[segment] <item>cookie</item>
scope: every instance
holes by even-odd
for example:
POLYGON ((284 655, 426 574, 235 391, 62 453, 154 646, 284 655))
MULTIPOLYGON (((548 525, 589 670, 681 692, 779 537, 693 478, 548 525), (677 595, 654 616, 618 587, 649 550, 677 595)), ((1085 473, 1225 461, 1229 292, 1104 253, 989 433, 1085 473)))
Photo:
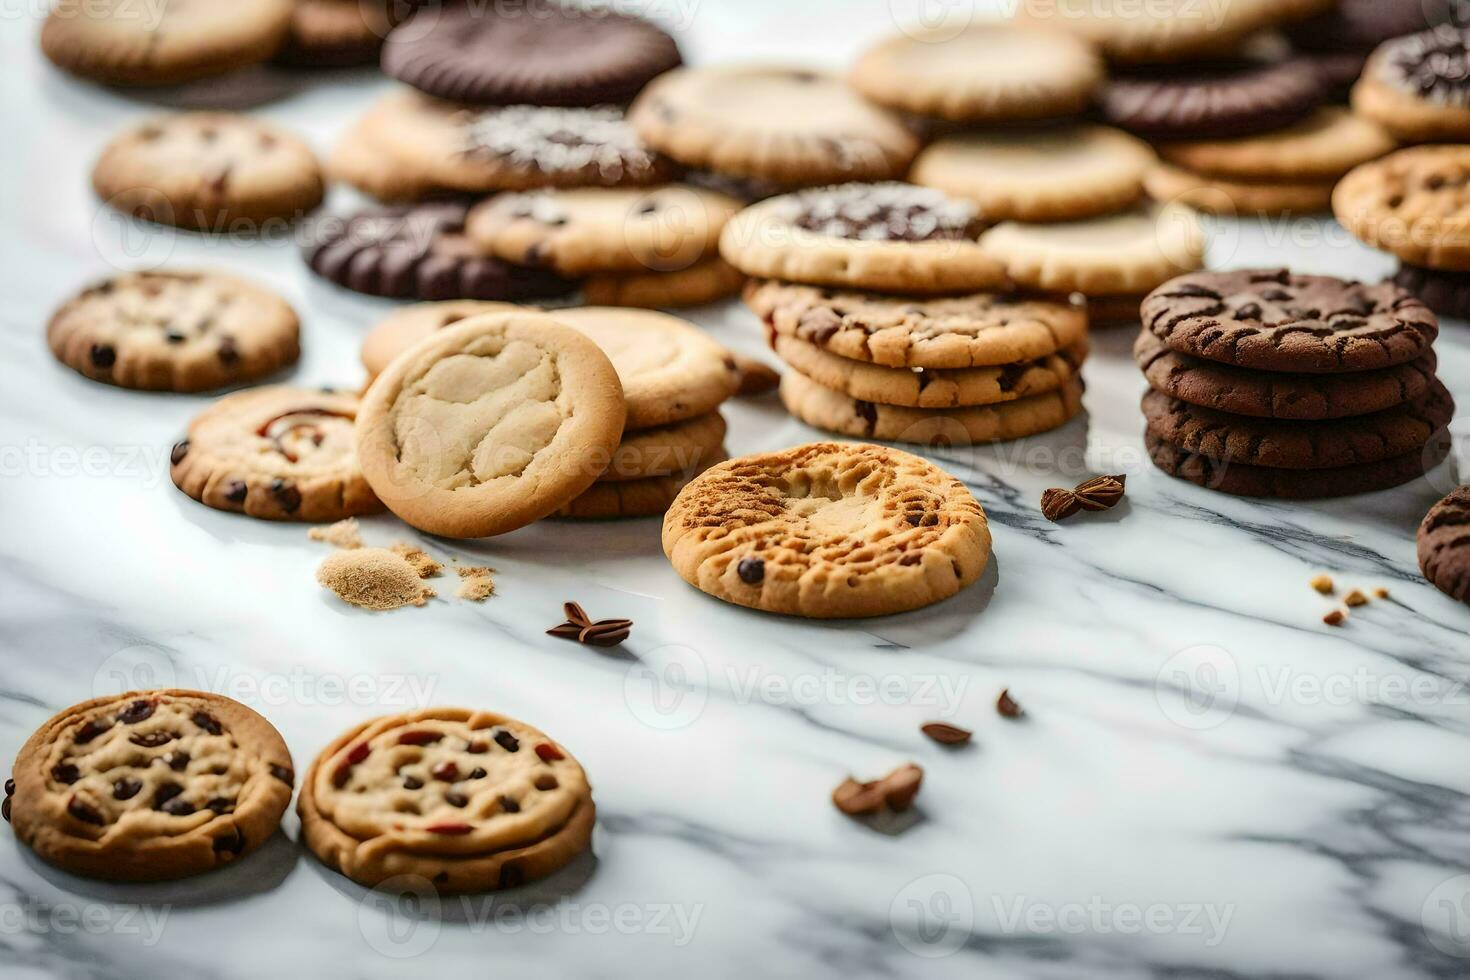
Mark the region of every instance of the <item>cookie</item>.
POLYGON ((1354 111, 1374 121, 1405 142, 1459 142, 1470 140, 1470 29, 1441 27, 1386 42, 1375 50, 1350 96, 1354 111))
POLYGON ((1251 182, 1204 176, 1167 164, 1159 164, 1150 170, 1145 179, 1145 185, 1150 197, 1161 203, 1186 206, 1202 213, 1223 216, 1248 215, 1267 217, 1320 214, 1330 210, 1334 184, 1332 180, 1299 182, 1251 182))
POLYGON ((644 144, 618 107, 473 106, 436 100, 410 89, 391 93, 371 107, 361 121, 370 139, 385 148, 405 169, 425 183, 468 192, 529 189, 549 187, 640 186, 663 184, 677 177, 679 167, 644 144))
POLYGON ((1073 294, 1073 296, 1081 295, 1091 328, 1105 328, 1138 324, 1140 319, 1139 311, 1144 295, 1140 294, 1089 295, 1073 294))
POLYGON ((964 368, 1001 365, 1042 358, 1085 338, 1088 320, 1084 310, 1071 304, 981 293, 961 296, 920 299, 843 291, 769 281, 750 283, 745 293, 745 301, 774 334, 799 338, 837 356, 893 367, 914 368, 964 368))
POLYGON ((1304 52, 1297 55, 1312 65, 1323 78, 1327 88, 1329 101, 1346 104, 1349 100, 1351 90, 1361 76, 1368 60, 1370 52, 1304 52))
POLYGON ((740 384, 736 394, 741 397, 756 397, 775 391, 779 385, 780 374, 776 369, 757 359, 732 351, 732 356, 740 373, 740 384))
POLYGON ((686 269, 716 249, 722 229, 741 207, 733 198, 685 185, 668 185, 656 188, 591 188, 502 194, 482 202, 469 213, 466 230, 482 250, 505 261, 549 269, 562 276, 575 277, 593 273, 621 272, 625 273, 666 272, 686 269))
POLYGON ((586 520, 621 519, 658 516, 664 514, 682 489, 700 473, 725 459, 724 451, 716 450, 703 462, 686 471, 667 475, 620 481, 601 480, 556 513, 555 517, 586 520))
POLYGON ((1451 444, 1445 433, 1439 433, 1424 449, 1375 463, 1319 470, 1292 470, 1219 462, 1172 445, 1151 435, 1146 435, 1145 442, 1151 461, 1166 473, 1212 490, 1239 496, 1294 500, 1338 498, 1389 489, 1415 480, 1431 470, 1446 458, 1451 444))
POLYGON ((1177 275, 1203 267, 1205 236, 1196 216, 1183 207, 1154 205, 1110 216, 1079 221, 1042 224, 1003 223, 987 231, 980 239, 981 247, 996 261, 1003 264, 1010 279, 1024 287, 1049 292, 1096 294, 1126 294, 1146 292, 1177 275))
POLYGON ((676 572, 694 587, 723 601, 770 612, 813 618, 872 617, 918 609, 954 595, 977 580, 989 560, 991 537, 983 509, 964 485, 927 460, 889 447, 826 442, 742 457, 712 468, 685 487, 664 517, 662 545, 676 572))
POLYGON ((1323 421, 1286 421, 1243 417, 1192 405, 1151 389, 1141 402, 1149 433, 1171 445, 1221 462, 1285 469, 1324 469, 1375 463, 1421 450, 1453 417, 1454 403, 1447 390, 1435 379, 1422 397, 1374 414, 1323 421))
POLYGON ((419 530, 450 537, 486 537, 514 530, 556 511, 592 484, 619 443, 626 415, 617 373, 605 354, 585 336, 542 313, 500 314, 476 315, 432 335, 389 364, 364 394, 356 425, 358 457, 367 482, 392 512, 419 530))
POLYGON ((1429 350, 1439 331, 1435 316, 1421 302, 1389 283, 1370 285, 1320 276, 1296 275, 1285 269, 1194 273, 1166 283, 1143 301, 1142 324, 1170 349, 1215 362, 1268 371, 1320 374, 1375 370, 1418 359, 1429 350))
POLYGON ((693 307, 715 302, 739 294, 746 281, 745 275, 715 254, 699 260, 685 269, 662 272, 596 274, 582 281, 582 298, 588 305, 632 307, 652 309, 693 307))
POLYGON ((282 47, 274 56, 277 63, 298 67, 325 68, 356 66, 376 63, 383 42, 392 26, 398 4, 393 0, 297 0, 293 5, 290 27, 282 47))
POLYGON ((1235 139, 1170 142, 1157 147, 1162 159, 1197 174, 1239 181, 1301 183, 1336 180, 1355 167, 1388 154, 1396 148, 1396 141, 1381 127, 1340 107, 1323 107, 1303 121, 1274 132, 1235 139))
POLYGON ((1364 243, 1393 253, 1406 263, 1451 271, 1470 271, 1470 146, 1449 145, 1417 147, 1400 150, 1380 160, 1356 168, 1337 185, 1332 198, 1333 211, 1339 222, 1364 243))
POLYGON ((1194 66, 1174 71, 1114 77, 1107 83, 1100 100, 1102 115, 1114 125, 1153 140, 1188 140, 1228 138, 1273 131, 1304 119, 1322 104, 1327 95, 1325 79, 1306 61, 1293 59, 1275 63, 1229 62, 1194 66))
POLYGON ((481 253, 465 234, 466 204, 446 201, 407 206, 373 208, 319 222, 303 255, 311 270, 346 289, 377 296, 426 300, 470 299, 489 300, 521 300, 564 295, 575 289, 572 284, 546 270, 515 266, 481 253))
POLYGON ((195 112, 157 118, 127 129, 106 146, 92 170, 93 189, 104 202, 123 213, 186 229, 235 235, 261 233, 269 223, 294 221, 319 206, 325 193, 321 167, 307 144, 281 128, 246 115, 212 112, 195 112))
POLYGON ((802 68, 758 65, 726 65, 675 70, 654 81, 633 104, 628 118, 647 143, 684 165, 735 177, 798 185, 895 179, 903 174, 920 148, 918 138, 898 116, 865 101, 838 77, 802 68))
POLYGON ((1151 387, 1190 404, 1242 416, 1303 421, 1334 419, 1380 412, 1426 396, 1434 382, 1437 362, 1432 349, 1416 360, 1377 370, 1334 375, 1265 372, 1231 367, 1172 351, 1150 332, 1141 331, 1132 351, 1151 387))
POLYGON ((626 426, 631 431, 687 420, 714 410, 738 390, 741 376, 738 366, 726 349, 688 321, 654 311, 585 307, 557 311, 551 316, 592 340, 610 359, 618 375, 626 405, 626 426))
POLYGON ((1442 592, 1462 602, 1470 603, 1470 487, 1460 487, 1435 504, 1430 510, 1419 527, 1417 535, 1417 550, 1420 567, 1426 579, 1442 592))
POLYGON ((1329 9, 1289 28, 1287 32, 1294 47, 1302 50, 1321 52, 1354 52, 1370 50, 1387 40, 1422 31, 1434 25, 1451 23, 1451 8, 1456 0, 1339 0, 1329 9))
POLYGON ((291 756, 281 736, 263 717, 237 701, 212 693, 169 689, 131 692, 72 705, 43 724, 20 749, 13 771, 14 793, 5 803, 17 838, 47 862, 73 874, 116 881, 152 881, 184 878, 239 860, 259 847, 275 832, 290 801, 294 779, 291 756))
POLYGON ((1439 315, 1470 320, 1470 272, 1447 272, 1403 264, 1392 280, 1395 284, 1418 298, 1439 315))
POLYGON ((487 711, 440 707, 380 717, 354 727, 328 745, 313 762, 304 779, 297 807, 305 845, 326 865, 367 888, 407 875, 442 893, 480 892, 514 887, 549 875, 588 849, 596 812, 586 774, 567 749, 526 723, 487 711))
POLYGON ((809 342, 790 336, 776 335, 772 346, 782 359, 812 382, 861 401, 926 409, 937 409, 997 404, 1056 390, 1076 375, 1088 352, 1085 340, 1042 358, 1008 365, 953 369, 892 368, 837 356, 809 342))
POLYGON ((983 226, 976 207, 936 190, 903 183, 851 184, 803 191, 767 200, 742 211, 724 227, 719 250, 726 260, 747 275, 811 284, 916 294, 951 293, 1007 286, 1004 268, 977 245, 976 236, 983 226))
POLYGON ((353 394, 275 386, 240 391, 220 399, 191 420, 186 436, 171 452, 171 478, 184 493, 213 508, 271 520, 291 520, 326 523, 383 509, 363 477, 354 448, 354 425, 359 399, 353 394))
POLYGON ((716 410, 690 419, 662 426, 626 431, 607 468, 599 477, 599 482, 641 481, 649 478, 690 473, 712 464, 723 443, 727 427, 723 416, 716 410))
POLYGON ((349 126, 336 141, 323 164, 324 173, 329 182, 346 184, 383 203, 394 204, 414 203, 436 196, 449 196, 448 190, 433 183, 422 174, 413 172, 385 147, 375 142, 369 121, 365 116, 349 126))
POLYGON ((987 220, 1047 221, 1080 219, 1112 213, 1127 208, 1142 196, 1144 175, 1157 159, 1149 145, 1119 130, 1093 124, 1052 128, 978 131, 949 136, 933 143, 920 154, 909 176, 914 183, 936 188, 953 197, 973 201, 987 220))
POLYGON ((195 392, 259 380, 297 361, 299 322, 293 310, 277 296, 247 282, 217 272, 179 271, 125 273, 92 285, 59 307, 47 326, 47 341, 57 360, 91 379, 128 388, 183 392, 195 392))
POLYGON ((53 64, 75 75, 106 84, 138 86, 172 85, 228 72, 266 60, 280 47, 290 28, 293 0, 241 0, 229 4, 170 2, 140 8, 133 0, 57 0, 43 25, 40 36, 41 50, 53 64))
POLYGON ((947 28, 905 30, 888 38, 860 56, 849 75, 850 84, 870 100, 894 110, 961 123, 992 123, 1076 115, 1088 108, 1103 78, 1103 63, 1090 45, 1067 34, 1030 30, 1002 22, 978 22, 958 32, 947 28))
POLYGON ((381 373, 394 358, 437 331, 480 313, 501 313, 522 312, 528 309, 511 304, 468 300, 454 300, 410 305, 396 310, 377 323, 364 339, 360 352, 360 359, 371 379, 381 373))

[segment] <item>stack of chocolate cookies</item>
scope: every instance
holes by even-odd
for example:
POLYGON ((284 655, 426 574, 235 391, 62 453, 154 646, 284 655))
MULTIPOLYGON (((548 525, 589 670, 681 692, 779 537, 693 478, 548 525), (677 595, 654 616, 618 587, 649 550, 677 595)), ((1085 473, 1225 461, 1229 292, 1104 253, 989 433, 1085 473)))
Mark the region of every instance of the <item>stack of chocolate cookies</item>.
POLYGON ((1397 486, 1426 473, 1445 458, 1454 402, 1435 374, 1436 317, 1422 302, 1390 283, 1367 285, 1277 269, 1193 274, 1169 282, 1148 297, 1142 307, 1143 325, 1134 353, 1152 389, 1143 398, 1147 448, 1154 463, 1167 473, 1212 489, 1245 496, 1304 499, 1344 496, 1397 486))

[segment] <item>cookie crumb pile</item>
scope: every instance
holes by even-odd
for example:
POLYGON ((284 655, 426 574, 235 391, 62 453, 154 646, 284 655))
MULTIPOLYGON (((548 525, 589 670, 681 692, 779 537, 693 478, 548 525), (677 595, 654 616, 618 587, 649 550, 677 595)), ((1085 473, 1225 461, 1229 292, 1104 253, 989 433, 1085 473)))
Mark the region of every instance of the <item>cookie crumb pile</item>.
POLYGON ((373 548, 358 548, 334 552, 322 561, 317 573, 318 582, 352 605, 375 611, 387 611, 410 605, 421 606, 436 595, 434 590, 422 583, 420 570, 403 555, 393 550, 373 548))

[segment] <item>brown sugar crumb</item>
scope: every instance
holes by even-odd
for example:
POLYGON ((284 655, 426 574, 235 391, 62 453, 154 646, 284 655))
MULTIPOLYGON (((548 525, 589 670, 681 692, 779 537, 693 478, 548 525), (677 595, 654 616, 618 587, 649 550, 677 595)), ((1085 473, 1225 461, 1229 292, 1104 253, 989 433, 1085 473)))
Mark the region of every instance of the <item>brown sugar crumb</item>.
POLYGON ((1330 594, 1334 591, 1334 583, 1330 576, 1323 574, 1319 574, 1310 580, 1311 587, 1320 593, 1325 595, 1330 594))
POLYGON ((1330 626, 1337 626, 1342 624, 1346 620, 1346 615, 1341 609, 1334 609, 1327 613, 1323 618, 1323 622, 1330 626))
POLYGON ((428 578, 439 574, 444 566, 415 545, 400 542, 392 545, 390 550, 404 559, 412 566, 420 578, 428 578))
POLYGON ((341 549, 357 549, 363 546, 357 518, 347 518, 330 525, 309 528, 307 534, 309 539, 326 543, 341 549))
POLYGON ((1344 598, 1344 603, 1349 607, 1356 607, 1365 605, 1370 601, 1364 593, 1357 589, 1352 589, 1344 598))
POLYGON ((493 577, 494 569, 483 566, 463 566, 455 569, 462 581, 457 593, 458 598, 474 601, 482 601, 495 594, 495 585, 493 577))
POLYGON ((1388 589, 1383 587, 1378 587, 1373 590, 1374 596, 1379 599, 1388 599, 1390 594, 1388 589))
POLYGON ((333 553, 322 562, 317 573, 317 581, 348 603, 371 610, 386 611, 409 605, 421 606, 436 594, 434 590, 424 585, 416 568, 402 555, 386 549, 358 548, 333 553))

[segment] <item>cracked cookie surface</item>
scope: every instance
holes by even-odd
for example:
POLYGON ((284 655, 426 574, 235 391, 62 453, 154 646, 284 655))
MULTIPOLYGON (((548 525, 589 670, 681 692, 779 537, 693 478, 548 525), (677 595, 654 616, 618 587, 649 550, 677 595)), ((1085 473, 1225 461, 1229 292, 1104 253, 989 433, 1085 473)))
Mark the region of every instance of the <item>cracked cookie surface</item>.
POLYGON ((1442 592, 1464 603, 1470 603, 1470 487, 1460 487, 1435 504, 1426 515, 1417 532, 1417 550, 1420 567, 1426 579, 1442 592))

